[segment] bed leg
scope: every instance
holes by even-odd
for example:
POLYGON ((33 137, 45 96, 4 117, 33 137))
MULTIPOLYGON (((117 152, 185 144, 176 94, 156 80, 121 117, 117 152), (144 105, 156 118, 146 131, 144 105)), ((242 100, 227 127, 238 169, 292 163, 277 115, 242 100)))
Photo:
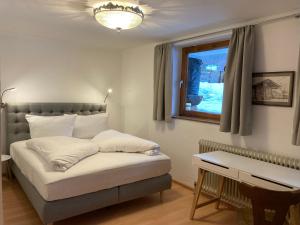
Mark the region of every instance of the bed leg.
POLYGON ((162 190, 160 193, 160 203, 163 203, 163 198, 164 192, 162 190))

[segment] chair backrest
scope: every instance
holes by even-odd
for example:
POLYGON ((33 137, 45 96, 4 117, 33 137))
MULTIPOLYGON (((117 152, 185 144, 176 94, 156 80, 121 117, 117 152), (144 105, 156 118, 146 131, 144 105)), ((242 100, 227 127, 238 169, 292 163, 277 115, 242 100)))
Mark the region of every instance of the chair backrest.
POLYGON ((265 189, 259 187, 253 186, 248 185, 242 182, 239 187, 241 193, 247 197, 251 199, 252 204, 253 212, 254 225, 283 225, 288 211, 290 206, 294 204, 300 203, 300 191, 289 192, 277 191, 265 189), (265 217, 265 209, 274 210, 275 214, 272 221, 267 221, 265 217))

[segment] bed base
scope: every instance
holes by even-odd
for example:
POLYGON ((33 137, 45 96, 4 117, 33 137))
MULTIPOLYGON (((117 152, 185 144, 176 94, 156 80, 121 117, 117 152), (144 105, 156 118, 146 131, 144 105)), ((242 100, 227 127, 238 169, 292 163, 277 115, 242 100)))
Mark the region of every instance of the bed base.
POLYGON ((51 225, 55 222, 102 208, 120 203, 146 196, 155 193, 160 193, 160 199, 162 202, 163 195, 163 191, 171 188, 171 176, 168 174, 140 181, 103 190, 96 192, 61 200, 51 201, 45 201, 28 179, 24 176, 16 164, 12 163, 12 170, 16 178, 44 224, 47 225, 51 225))

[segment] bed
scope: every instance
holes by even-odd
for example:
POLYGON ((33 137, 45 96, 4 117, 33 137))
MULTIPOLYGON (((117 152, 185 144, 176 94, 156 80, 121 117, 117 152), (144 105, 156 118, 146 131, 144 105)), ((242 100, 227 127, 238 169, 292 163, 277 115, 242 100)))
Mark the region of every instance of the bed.
POLYGON ((98 209, 130 200, 142 197, 154 193, 161 192, 171 187, 170 164, 170 159, 163 154, 150 157, 146 155, 137 153, 98 153, 80 162, 64 173, 58 172, 53 172, 37 153, 30 151, 26 148, 25 141, 30 138, 29 127, 25 119, 26 114, 42 115, 47 116, 53 115, 72 114, 86 115, 100 113, 105 113, 106 109, 105 105, 73 103, 32 103, 26 104, 8 105, 6 118, 7 124, 7 151, 10 151, 12 158, 12 171, 44 224, 51 224, 57 221, 98 209))

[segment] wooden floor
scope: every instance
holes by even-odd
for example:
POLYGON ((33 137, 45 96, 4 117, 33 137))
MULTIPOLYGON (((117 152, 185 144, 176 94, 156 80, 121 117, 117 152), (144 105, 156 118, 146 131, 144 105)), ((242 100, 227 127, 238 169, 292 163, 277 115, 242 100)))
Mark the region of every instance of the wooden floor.
MULTIPOLYGON (((164 202, 160 203, 159 198, 159 194, 155 194, 144 198, 135 200, 106 208, 55 223, 55 225, 138 225, 187 225, 199 224, 208 225, 234 225, 238 224, 237 219, 237 214, 234 209, 231 209, 225 205, 221 205, 221 210, 216 210, 213 205, 207 206, 197 211, 193 221, 189 220, 189 214, 193 196, 192 191, 174 183, 172 189, 164 193, 164 202)), ((4 210, 4 217, 5 225, 42 225, 42 223, 21 189, 15 180, 13 181, 3 180, 4 210)))

